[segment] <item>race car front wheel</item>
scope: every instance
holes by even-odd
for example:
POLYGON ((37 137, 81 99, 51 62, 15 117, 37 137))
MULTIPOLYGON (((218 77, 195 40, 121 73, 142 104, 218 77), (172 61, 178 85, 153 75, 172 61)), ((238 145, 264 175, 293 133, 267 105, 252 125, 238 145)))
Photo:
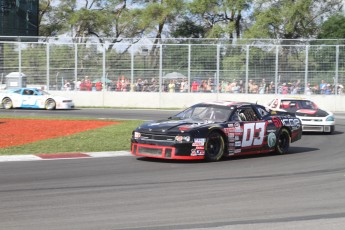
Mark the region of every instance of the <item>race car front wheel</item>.
POLYGON ((48 110, 52 110, 56 108, 56 102, 52 99, 48 99, 45 104, 45 108, 48 110))
POLYGON ((291 140, 289 131, 285 128, 282 128, 279 133, 278 135, 276 148, 276 152, 279 154, 284 154, 288 152, 290 145, 291 140))
POLYGON ((3 108, 6 109, 11 109, 13 106, 12 100, 9 98, 4 98, 2 101, 3 108))
POLYGON ((208 161, 217 161, 221 159, 224 153, 225 146, 224 139, 220 133, 218 132, 211 132, 208 136, 205 145, 205 159, 208 161))

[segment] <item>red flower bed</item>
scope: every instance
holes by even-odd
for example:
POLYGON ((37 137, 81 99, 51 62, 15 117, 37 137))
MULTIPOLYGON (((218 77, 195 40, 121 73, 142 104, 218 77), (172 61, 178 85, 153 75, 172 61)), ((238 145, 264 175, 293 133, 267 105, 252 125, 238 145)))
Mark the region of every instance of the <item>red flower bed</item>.
POLYGON ((55 137, 66 136, 80 132, 98 128, 119 123, 120 122, 106 121, 95 121, 87 120, 83 121, 77 120, 46 120, 24 119, 7 119, 0 119, 0 148, 2 148, 24 144, 55 137))

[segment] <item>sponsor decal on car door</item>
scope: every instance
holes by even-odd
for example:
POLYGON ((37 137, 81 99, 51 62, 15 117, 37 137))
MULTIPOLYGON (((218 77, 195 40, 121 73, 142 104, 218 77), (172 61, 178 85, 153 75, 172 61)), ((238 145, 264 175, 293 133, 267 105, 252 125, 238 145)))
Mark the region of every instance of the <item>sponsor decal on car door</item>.
POLYGON ((32 95, 23 95, 22 98, 22 106, 25 107, 31 107, 36 105, 37 99, 38 96, 32 95))

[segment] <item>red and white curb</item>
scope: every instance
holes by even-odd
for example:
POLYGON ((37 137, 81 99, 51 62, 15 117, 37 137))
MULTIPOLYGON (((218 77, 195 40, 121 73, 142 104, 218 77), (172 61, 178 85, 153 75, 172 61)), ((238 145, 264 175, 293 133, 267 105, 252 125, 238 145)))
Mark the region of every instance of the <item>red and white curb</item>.
POLYGON ((0 162, 19 161, 28 161, 47 160, 70 159, 91 158, 95 158, 114 157, 127 156, 131 156, 131 153, 127 151, 115 151, 113 152, 85 152, 63 153, 45 154, 23 155, 8 155, 0 156, 0 162))

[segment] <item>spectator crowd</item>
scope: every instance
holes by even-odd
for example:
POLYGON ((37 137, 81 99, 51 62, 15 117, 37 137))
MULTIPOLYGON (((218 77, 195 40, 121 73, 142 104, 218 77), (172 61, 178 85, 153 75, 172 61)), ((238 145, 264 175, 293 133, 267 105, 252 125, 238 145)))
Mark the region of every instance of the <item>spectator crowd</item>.
MULTIPOLYGON (((193 79, 189 86, 187 78, 180 78, 176 79, 162 79, 162 91, 171 93, 178 92, 188 92, 197 93, 195 92, 213 93, 217 92, 224 93, 240 93, 261 94, 290 94, 294 95, 299 94, 304 94, 308 95, 315 94, 330 95, 339 94, 343 94, 344 88, 342 84, 331 84, 322 79, 320 83, 309 84, 309 81, 306 85, 299 80, 291 82, 280 82, 276 85, 274 81, 268 81, 264 78, 258 81, 249 78, 247 90, 246 89, 245 81, 234 79, 231 81, 225 80, 221 80, 218 86, 218 90, 213 78, 203 79, 205 80, 193 79)), ((105 90, 110 91, 133 92, 159 92, 159 81, 155 78, 138 78, 132 85, 130 80, 124 76, 120 76, 115 80, 104 79, 107 81, 103 82, 101 79, 91 81, 90 77, 86 76, 82 79, 77 81, 72 81, 64 80, 64 84, 61 90, 94 91, 100 91, 105 90)))

